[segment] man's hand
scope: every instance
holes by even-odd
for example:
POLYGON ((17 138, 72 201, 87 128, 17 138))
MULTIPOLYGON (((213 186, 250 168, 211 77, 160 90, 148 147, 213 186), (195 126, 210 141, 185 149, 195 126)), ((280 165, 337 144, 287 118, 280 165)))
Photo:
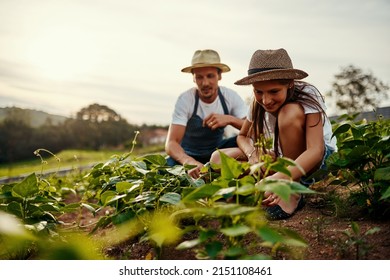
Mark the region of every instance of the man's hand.
MULTIPOLYGON (((200 177, 201 173, 201 169, 202 169, 204 165, 202 163, 198 162, 196 163, 197 166, 187 171, 188 175, 195 179, 198 179, 200 177)), ((195 165, 196 164, 191 164, 191 165, 195 165)))
POLYGON ((203 121, 203 125, 204 127, 206 126, 213 130, 214 130, 220 127, 224 127, 228 125, 229 123, 229 118, 231 118, 231 116, 227 115, 215 114, 213 113, 206 117, 203 121))

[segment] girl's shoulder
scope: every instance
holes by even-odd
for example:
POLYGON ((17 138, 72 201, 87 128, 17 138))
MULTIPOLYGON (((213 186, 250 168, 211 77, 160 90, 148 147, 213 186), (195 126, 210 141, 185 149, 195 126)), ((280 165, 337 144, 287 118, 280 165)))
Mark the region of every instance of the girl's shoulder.
POLYGON ((305 110, 305 114, 310 113, 322 111, 325 111, 326 109, 325 101, 323 96, 317 88, 313 85, 305 82, 300 81, 295 83, 295 85, 298 90, 301 94, 298 95, 298 99, 302 100, 300 101, 305 110))
POLYGON ((321 94, 319 90, 313 85, 309 83, 301 81, 296 81, 295 83, 295 87, 301 91, 306 92, 304 93, 309 93, 309 94, 321 96, 321 94))

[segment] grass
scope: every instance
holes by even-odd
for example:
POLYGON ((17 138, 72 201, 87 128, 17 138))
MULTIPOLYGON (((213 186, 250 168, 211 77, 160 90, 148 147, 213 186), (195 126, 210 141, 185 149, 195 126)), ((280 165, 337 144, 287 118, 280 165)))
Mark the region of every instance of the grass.
MULTIPOLYGON (((38 156, 34 159, 8 164, 0 164, 0 177, 13 177, 32 173, 34 172, 38 174, 40 173, 68 168, 74 168, 76 169, 85 166, 92 165, 99 162, 104 162, 114 155, 120 155, 129 151, 111 150, 103 150, 99 151, 85 150, 64 150, 54 156, 48 152, 42 151, 39 153, 42 159, 38 156)), ((151 146, 144 148, 134 148, 133 155, 137 155, 164 151, 162 146, 151 146)))

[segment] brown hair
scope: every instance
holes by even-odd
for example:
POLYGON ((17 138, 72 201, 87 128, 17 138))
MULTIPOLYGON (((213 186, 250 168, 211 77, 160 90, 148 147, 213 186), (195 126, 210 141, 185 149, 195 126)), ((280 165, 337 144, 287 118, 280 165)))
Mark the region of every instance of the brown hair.
MULTIPOLYGON (((277 80, 281 85, 286 85, 292 83, 292 87, 288 89, 287 93, 287 97, 285 102, 282 106, 288 103, 296 102, 302 104, 311 108, 319 111, 324 118, 326 117, 326 113, 322 107, 318 100, 309 93, 304 91, 305 87, 309 86, 315 89, 316 92, 323 101, 323 97, 316 87, 308 83, 300 81, 294 81, 293 84, 291 79, 287 80, 277 80)), ((260 145, 262 149, 263 153, 266 153, 266 144, 263 136, 267 133, 271 135, 270 129, 267 125, 265 118, 265 109, 261 105, 257 103, 254 97, 252 107, 252 125, 248 133, 248 136, 252 136, 256 144, 260 140, 260 145)), ((276 118, 275 128, 274 135, 274 148, 275 156, 278 157, 279 155, 279 140, 278 142, 279 135, 278 122, 278 118, 276 118)), ((323 119, 320 117, 318 121, 314 126, 315 126, 323 119)), ((256 147, 258 150, 259 148, 257 145, 256 147)))

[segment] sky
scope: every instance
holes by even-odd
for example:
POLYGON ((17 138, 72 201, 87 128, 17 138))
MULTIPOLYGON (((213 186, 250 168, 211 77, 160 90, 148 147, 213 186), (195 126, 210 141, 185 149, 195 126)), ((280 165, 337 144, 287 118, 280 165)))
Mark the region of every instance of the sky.
MULTIPOLYGON (((285 48, 293 61, 294 67, 306 71, 310 76, 304 80, 315 85, 323 93, 329 91, 335 75, 351 63, 390 85, 390 0, 359 1, 355 0, 332 0, 320 1, 298 0, 240 0, 160 0, 133 1, 129 0, 0 0, 0 108, 13 106, 44 111, 48 113, 72 117, 82 108, 94 103, 108 106, 132 124, 169 125, 177 96, 194 85, 191 74, 182 73, 181 69, 190 65, 193 53, 199 49, 213 49, 219 52, 222 63, 229 65, 232 71, 223 74, 220 85, 232 88, 246 101, 251 95, 251 86, 234 86, 235 81, 245 76, 252 54, 258 49, 270 49, 285 48)), ((326 102, 331 116, 336 113, 334 101, 328 98, 326 102)), ((389 99, 382 104, 389 105, 389 99)))

